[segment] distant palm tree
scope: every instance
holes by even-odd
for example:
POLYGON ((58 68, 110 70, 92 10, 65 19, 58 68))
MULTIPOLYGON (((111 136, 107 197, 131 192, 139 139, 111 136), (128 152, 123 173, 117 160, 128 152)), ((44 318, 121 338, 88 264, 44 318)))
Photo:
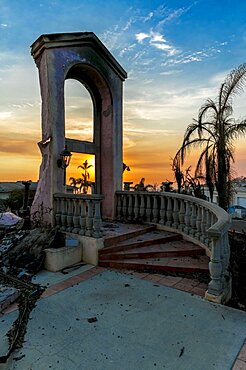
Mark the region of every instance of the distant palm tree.
POLYGON ((182 164, 189 149, 198 147, 202 148, 197 164, 195 174, 200 175, 204 172, 210 193, 211 198, 214 184, 218 193, 218 203, 222 208, 227 209, 230 200, 231 192, 230 186, 231 178, 231 162, 234 162, 234 153, 233 140, 246 133, 246 120, 237 121, 232 117, 233 111, 232 102, 232 98, 243 91, 243 86, 246 80, 246 63, 241 65, 230 73, 220 87, 219 94, 216 100, 207 99, 205 103, 200 109, 198 115, 198 119, 188 126, 184 136, 183 142, 174 159, 176 162, 180 159, 182 164))
POLYGON ((81 165, 77 167, 80 168, 84 170, 84 171, 85 172, 80 175, 82 176, 77 183, 80 185, 80 192, 82 189, 83 194, 87 194, 88 190, 88 187, 92 185, 93 184, 89 181, 90 175, 88 171, 94 165, 89 165, 87 160, 81 165))
POLYGON ((73 188, 73 191, 75 194, 78 193, 79 187, 78 189, 77 184, 79 184, 79 179, 76 179, 75 177, 71 177, 69 178, 70 184, 73 188))
POLYGON ((174 159, 172 160, 172 164, 171 166, 172 170, 174 173, 175 178, 178 188, 178 193, 181 193, 182 188, 184 179, 184 174, 182 170, 181 171, 181 166, 180 162, 181 162, 180 158, 181 157, 176 155, 174 159))

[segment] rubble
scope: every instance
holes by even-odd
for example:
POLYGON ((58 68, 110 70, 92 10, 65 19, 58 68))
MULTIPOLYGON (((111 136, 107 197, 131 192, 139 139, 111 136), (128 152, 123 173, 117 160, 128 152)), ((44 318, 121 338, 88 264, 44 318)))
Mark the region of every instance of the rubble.
POLYGON ((0 268, 3 263, 5 262, 1 259, 3 259, 5 255, 6 257, 12 248, 13 249, 27 234, 27 232, 22 230, 17 232, 16 230, 4 234, 0 243, 0 268))
POLYGON ((30 274, 30 277, 37 273, 43 266, 45 256, 44 249, 58 247, 62 246, 64 243, 64 239, 57 229, 40 229, 27 230, 22 230, 6 234, 0 243, 0 270, 4 268, 10 274, 14 276, 30 274))
POLYGON ((16 348, 20 348, 23 342, 30 314, 35 305, 45 288, 31 282, 32 277, 43 267, 45 255, 44 250, 48 248, 57 248, 63 246, 65 238, 57 229, 41 229, 23 230, 11 229, 16 225, 10 225, 0 237, 0 312, 12 303, 17 300, 19 314, 17 319, 8 333, 9 345, 8 353, 4 355, 0 353, 0 363, 6 363, 10 355, 16 348))
POLYGON ((19 297, 20 293, 21 292, 17 289, 12 287, 10 287, 3 285, 0 284, 0 313, 4 310, 19 297))
POLYGON ((6 363, 12 352, 17 348, 21 348, 23 343, 27 325, 31 312, 35 306, 37 300, 38 300, 45 288, 39 286, 30 282, 24 281, 10 275, 0 272, 0 282, 7 286, 11 286, 19 291, 18 304, 19 315, 8 332, 7 335, 9 341, 9 345, 8 352, 5 354, 0 353, 0 363, 6 363))
POLYGON ((18 228, 20 228, 23 226, 24 220, 20 217, 11 212, 3 212, 1 213, 0 214, 0 227, 10 227, 14 226, 18 228))

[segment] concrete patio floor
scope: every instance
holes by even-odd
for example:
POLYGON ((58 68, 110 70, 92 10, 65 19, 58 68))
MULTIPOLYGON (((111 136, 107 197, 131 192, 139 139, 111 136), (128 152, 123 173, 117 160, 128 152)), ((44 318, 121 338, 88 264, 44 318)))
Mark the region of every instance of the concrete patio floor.
MULTIPOLYGON (((86 265, 68 275, 56 274, 43 271, 35 278, 40 284, 51 284, 31 314, 23 348, 15 352, 7 365, 0 365, 0 370, 49 370, 134 370, 138 369, 199 370, 235 370, 246 369, 246 351, 243 345, 246 338, 246 313, 238 310, 204 301, 201 297, 158 284, 158 282, 144 280, 132 275, 86 265)), ((0 317, 1 351, 7 344, 4 335, 17 315, 17 311, 10 312, 11 308, 8 313, 0 317)))

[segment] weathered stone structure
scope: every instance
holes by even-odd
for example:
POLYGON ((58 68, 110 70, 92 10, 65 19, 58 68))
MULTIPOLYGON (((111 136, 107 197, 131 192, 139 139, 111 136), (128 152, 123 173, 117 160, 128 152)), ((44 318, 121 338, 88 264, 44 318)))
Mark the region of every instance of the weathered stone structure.
MULTIPOLYGON (((227 301, 231 295, 231 278, 229 269, 230 247, 228 240, 228 230, 230 223, 230 215, 214 204, 189 196, 166 191, 160 192, 147 192, 143 186, 134 191, 122 191, 122 88, 126 73, 97 37, 92 33, 74 33, 68 34, 41 35, 32 46, 32 53, 39 70, 42 100, 42 140, 39 145, 42 155, 39 183, 32 209, 33 220, 36 213, 43 222, 55 225, 63 232, 79 240, 78 251, 74 258, 97 266, 99 251, 105 247, 101 223, 101 208, 103 218, 115 219, 125 222, 148 222, 162 230, 178 232, 188 240, 201 246, 210 258, 209 269, 211 278, 205 298, 211 301, 222 303, 227 301), (73 140, 65 137, 64 99, 64 83, 66 79, 76 79, 87 88, 92 98, 94 110, 94 132, 92 141, 73 140), (64 153, 65 145, 69 151, 95 155, 95 175, 96 181, 94 194, 89 195, 79 194, 64 194, 64 169, 59 166, 60 153, 64 153)), ((50 251, 49 268, 54 271, 73 262, 65 256, 67 251, 58 250, 50 251)), ((130 238, 131 232, 126 238, 130 238)))
POLYGON ((84 32, 82 33, 67 33, 42 35, 33 43, 31 51, 39 71, 39 75, 42 100, 42 141, 38 144, 42 154, 39 183, 32 209, 33 214, 41 207, 46 210, 52 210, 44 213, 47 223, 52 223, 53 194, 64 192, 64 169, 57 167, 57 160, 65 145, 71 152, 95 154, 95 194, 103 194, 102 213, 103 218, 113 218, 115 213, 115 192, 122 189, 122 92, 123 82, 128 75, 93 32, 84 32), (65 137, 64 98, 64 84, 66 79, 76 79, 87 88, 92 98, 94 110, 94 135, 92 142, 70 139, 65 137))

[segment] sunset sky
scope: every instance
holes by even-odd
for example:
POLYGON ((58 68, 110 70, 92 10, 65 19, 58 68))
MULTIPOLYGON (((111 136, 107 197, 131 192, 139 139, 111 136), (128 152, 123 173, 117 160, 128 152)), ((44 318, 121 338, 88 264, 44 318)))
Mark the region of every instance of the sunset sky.
MULTIPOLYGON (((103 0, 46 0, 0 0, 0 181, 32 180, 36 182, 41 157, 36 143, 41 139, 40 110, 41 102, 37 69, 30 53, 30 45, 42 34, 48 33, 92 31, 97 35, 128 73, 128 78, 124 84, 124 161, 132 170, 124 175, 125 180, 136 182, 142 177, 146 177, 146 183, 156 183, 173 179, 171 169, 171 159, 181 144, 185 128, 197 114, 199 108, 206 98, 215 98, 219 87, 228 72, 246 61, 246 1, 214 0, 169 0, 165 1, 129 0, 119 1, 103 0)), ((66 136, 86 140, 91 138, 92 126, 91 100, 87 92, 75 81, 66 81, 66 136)), ((245 139, 235 142, 236 151, 235 175, 246 175, 246 152, 245 139)), ((234 116, 240 118, 246 116, 246 92, 234 100, 234 116)), ((74 155, 71 169, 76 169, 79 158, 74 155)), ((79 171, 73 174, 79 176, 79 171)))

